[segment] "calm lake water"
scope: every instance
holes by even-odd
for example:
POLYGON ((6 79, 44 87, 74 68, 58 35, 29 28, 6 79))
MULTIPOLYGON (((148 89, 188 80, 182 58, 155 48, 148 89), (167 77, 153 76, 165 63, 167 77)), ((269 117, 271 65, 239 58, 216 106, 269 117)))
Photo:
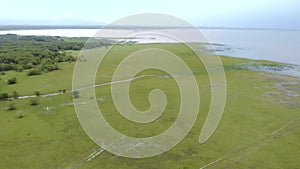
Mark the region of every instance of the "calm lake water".
MULTIPOLYGON (((203 39, 203 42, 209 42, 223 45, 215 45, 213 51, 208 45, 207 50, 220 55, 262 60, 267 60, 300 65, 300 30, 263 30, 231 29, 199 29, 209 41, 203 39)), ((23 35, 44 35, 55 36, 78 37, 93 37, 98 30, 96 29, 49 29, 47 30, 22 30, 0 31, 0 34, 5 34, 9 33, 23 35)), ((172 39, 147 36, 149 37, 139 37, 138 42, 143 43, 172 42, 172 39)), ((104 30, 108 32, 103 34, 107 37, 120 37, 124 34, 132 33, 136 33, 136 30, 130 31, 132 30, 113 29, 115 30, 104 30)), ((162 30, 166 33, 171 30, 162 30)))
POLYGON ((211 42, 221 44, 225 44, 225 46, 216 46, 217 52, 218 54, 246 58, 262 60, 267 60, 285 63, 295 64, 300 65, 300 31, 293 30, 203 30, 203 33, 207 35, 211 42))

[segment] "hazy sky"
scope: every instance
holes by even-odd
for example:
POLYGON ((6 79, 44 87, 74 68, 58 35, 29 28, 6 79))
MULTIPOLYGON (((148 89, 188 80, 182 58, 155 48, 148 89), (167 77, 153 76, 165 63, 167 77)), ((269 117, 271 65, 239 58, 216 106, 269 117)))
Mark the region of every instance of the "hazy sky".
POLYGON ((214 26, 237 27, 246 27, 289 28, 300 29, 300 0, 108 0, 104 1, 98 0, 51 0, 47 1, 37 0, 6 0, 0 2, 1 6, 0 15, 0 22, 5 23, 13 23, 17 21, 27 23, 30 21, 38 21, 45 20, 44 24, 47 22, 52 23, 56 20, 57 22, 62 21, 66 24, 79 23, 86 23, 82 21, 87 21, 103 23, 109 23, 126 16, 134 14, 145 13, 161 13, 176 16, 189 22, 196 26, 214 26))

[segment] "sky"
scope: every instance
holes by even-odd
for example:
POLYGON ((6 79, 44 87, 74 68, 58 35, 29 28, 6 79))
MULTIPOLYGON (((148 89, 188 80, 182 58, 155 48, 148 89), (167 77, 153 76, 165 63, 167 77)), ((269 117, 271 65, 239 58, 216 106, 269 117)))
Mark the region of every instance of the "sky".
POLYGON ((49 1, 33 0, 6 0, 0 2, 1 7, 0 14, 0 24, 89 24, 97 24, 110 23, 123 17, 135 14, 146 13, 160 13, 175 16, 184 20, 196 26, 236 27, 269 28, 277 28, 300 29, 300 0, 125 0, 109 0, 105 1, 97 0, 83 0, 79 1, 71 0, 53 0, 49 1))

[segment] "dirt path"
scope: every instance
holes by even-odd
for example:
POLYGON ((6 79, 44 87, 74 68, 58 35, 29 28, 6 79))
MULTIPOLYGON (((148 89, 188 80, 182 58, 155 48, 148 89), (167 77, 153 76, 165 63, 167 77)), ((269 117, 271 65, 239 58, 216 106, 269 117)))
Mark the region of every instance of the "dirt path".
MULTIPOLYGON (((167 78, 170 76, 165 76, 149 75, 140 75, 142 76, 137 76, 133 78, 129 79, 120 80, 118 81, 108 82, 100 84, 97 84, 95 85, 82 88, 75 90, 78 91, 87 90, 87 89, 99 87, 104 86, 116 84, 124 83, 136 80, 143 78, 149 77, 162 78, 167 78)), ((34 95, 20 96, 16 99, 26 99, 30 98, 43 97, 41 98, 56 96, 61 95, 66 93, 70 93, 74 91, 72 90, 68 90, 64 92, 59 92, 47 94, 43 94, 39 96, 34 95)))

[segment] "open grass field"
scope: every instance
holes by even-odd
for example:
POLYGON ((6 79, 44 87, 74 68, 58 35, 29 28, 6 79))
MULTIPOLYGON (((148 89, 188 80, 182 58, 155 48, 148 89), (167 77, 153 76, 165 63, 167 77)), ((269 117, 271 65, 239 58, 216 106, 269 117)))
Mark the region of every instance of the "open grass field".
MULTIPOLYGON (((166 153, 154 157, 142 159, 133 159, 120 157, 103 150, 89 139, 81 127, 74 109, 72 96, 70 92, 56 96, 46 97, 38 97, 38 105, 30 105, 32 98, 20 99, 9 101, 0 101, 0 168, 7 169, 29 169, 33 168, 52 169, 90 168, 109 169, 181 169, 210 168, 226 168, 251 169, 255 168, 278 169, 295 169, 300 168, 300 79, 292 77, 236 68, 237 64, 253 62, 268 64, 277 64, 264 61, 256 61, 226 57, 221 57, 225 69, 227 84, 227 95, 225 111, 220 124, 215 132, 209 140, 203 144, 198 144, 198 138, 210 105, 211 87, 207 73, 200 60, 190 51, 180 44, 155 44, 150 46, 169 50, 181 57, 192 70, 198 84, 201 99, 199 114, 195 124, 185 139, 178 145, 166 153), (6 109, 12 102, 16 106, 15 111, 6 109), (24 117, 19 118, 20 112, 24 117)), ((165 92, 168 99, 168 103, 164 113, 158 120, 148 124, 137 124, 125 119, 119 114, 114 106, 111 96, 111 85, 96 87, 96 95, 99 107, 112 127, 124 134, 135 137, 148 137, 159 134, 171 126, 178 114, 180 99, 178 88, 173 78, 158 78, 154 76, 141 78, 131 82, 130 91, 130 97, 133 104, 138 110, 145 110, 149 107, 148 96, 151 90, 159 88, 165 92)), ((16 91, 21 95, 34 95, 35 90, 45 94, 54 93, 64 89, 68 91, 72 89, 72 74, 75 63, 62 63, 59 70, 43 74, 39 76, 27 76, 25 71, 21 72, 9 71, 4 75, 0 75, 0 91, 10 93, 16 91), (5 81, 13 77, 17 77, 17 84, 9 85, 5 81)), ((113 72, 120 61, 128 54, 134 51, 149 47, 148 45, 125 45, 117 47, 109 53, 100 66, 96 78, 96 84, 110 82, 113 72)), ((151 75, 162 76, 166 73, 156 70, 145 70, 137 75, 151 75)), ((208 54, 202 54, 206 57, 216 57, 208 54)))

